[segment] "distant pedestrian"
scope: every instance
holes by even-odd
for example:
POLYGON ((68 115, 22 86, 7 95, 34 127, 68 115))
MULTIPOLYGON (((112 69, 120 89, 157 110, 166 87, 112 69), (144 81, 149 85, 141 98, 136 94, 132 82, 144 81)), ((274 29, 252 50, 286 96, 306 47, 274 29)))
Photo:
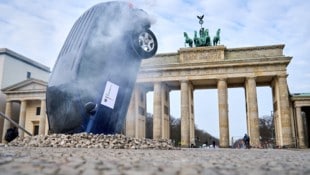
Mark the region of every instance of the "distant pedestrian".
POLYGON ((246 149, 250 149, 250 138, 246 133, 243 138, 243 143, 244 141, 245 147, 246 149))
POLYGON ((194 148, 196 144, 196 138, 193 138, 190 145, 190 148, 194 148))
POLYGON ((215 148, 216 143, 214 139, 212 142, 213 148, 215 148))

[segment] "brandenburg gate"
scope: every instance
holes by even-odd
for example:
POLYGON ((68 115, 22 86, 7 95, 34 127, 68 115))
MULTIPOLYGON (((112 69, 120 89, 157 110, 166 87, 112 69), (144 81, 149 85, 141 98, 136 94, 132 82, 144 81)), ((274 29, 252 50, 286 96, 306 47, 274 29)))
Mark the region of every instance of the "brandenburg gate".
POLYGON ((245 89, 247 132, 251 139, 251 146, 259 146, 259 121, 257 95, 256 86, 269 86, 272 90, 276 145, 283 146, 293 147, 295 138, 294 133, 294 121, 290 104, 287 80, 287 67, 292 57, 283 55, 283 51, 284 45, 275 45, 251 47, 233 48, 227 48, 223 45, 209 47, 181 48, 177 53, 159 54, 152 58, 143 60, 137 79, 136 85, 127 115, 126 128, 126 135, 137 137, 145 137, 146 95, 147 91, 154 91, 153 118, 153 139, 164 139, 170 137, 169 128, 169 107, 170 109, 169 94, 169 90, 180 90, 181 98, 181 145, 188 148, 190 141, 195 138, 194 129, 194 116, 193 93, 194 89, 204 89, 217 88, 218 93, 219 119, 219 128, 220 136, 219 141, 220 147, 229 147, 229 142, 230 138, 229 133, 228 88, 233 87, 241 87, 245 89))

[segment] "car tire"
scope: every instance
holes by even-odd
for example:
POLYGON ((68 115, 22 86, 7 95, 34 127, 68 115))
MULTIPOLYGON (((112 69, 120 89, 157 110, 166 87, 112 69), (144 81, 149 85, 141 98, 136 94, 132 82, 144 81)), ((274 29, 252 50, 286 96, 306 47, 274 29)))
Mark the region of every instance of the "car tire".
POLYGON ((146 29, 142 31, 133 35, 132 42, 133 48, 136 52, 141 58, 149 58, 155 55, 158 46, 156 37, 152 31, 148 29, 146 29))

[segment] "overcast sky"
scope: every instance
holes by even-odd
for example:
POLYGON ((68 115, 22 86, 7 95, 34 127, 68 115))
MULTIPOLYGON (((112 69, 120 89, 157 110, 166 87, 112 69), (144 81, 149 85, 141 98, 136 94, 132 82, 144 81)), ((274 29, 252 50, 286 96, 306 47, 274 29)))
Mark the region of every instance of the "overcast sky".
MULTIPOLYGON (((132 0, 131 2, 135 6, 143 9, 151 15, 155 22, 151 29, 155 34, 159 44, 158 49, 158 53, 176 52, 179 48, 184 47, 184 43, 183 32, 187 32, 191 36, 194 30, 198 30, 200 26, 196 16, 204 14, 204 27, 209 29, 210 36, 213 37, 217 29, 221 27, 221 43, 229 48, 266 45, 285 44, 284 55, 293 57, 287 71, 289 75, 288 80, 289 89, 291 93, 304 92, 310 92, 310 64, 309 60, 310 48, 310 1, 294 0, 259 0, 254 1, 242 0, 132 0)), ((81 14, 94 5, 105 1, 93 0, 0 0, 0 48, 8 48, 16 52, 39 62, 52 68, 60 50, 70 30, 74 23, 81 14)), ((200 103, 199 101, 207 98, 212 99, 206 101, 213 101, 214 108, 217 108, 217 96, 214 96, 215 90, 209 91, 195 91, 195 113, 197 120, 206 115, 202 108, 207 105, 212 106, 209 102, 200 103)), ((241 128, 238 132, 238 124, 230 131, 232 136, 246 132, 245 127, 245 120, 243 116, 242 119, 235 119, 243 124, 241 128)), ((229 99, 233 99, 238 98, 239 94, 245 95, 243 89, 233 89, 229 91, 229 99)), ((244 103, 237 108, 230 107, 230 116, 238 115, 238 111, 240 106, 244 111, 244 103)), ((259 115, 268 115, 272 109, 261 107, 265 111, 259 115)), ((206 119, 195 122, 199 127, 203 127, 206 119)), ((208 130, 214 135, 218 135, 218 123, 214 131, 212 129, 208 130)), ((270 99, 265 100, 263 98, 261 106, 269 104, 270 99)), ((175 116, 180 114, 174 110, 176 109, 171 109, 175 116)), ((266 88, 257 92, 265 94, 266 88)), ((239 102, 243 103, 244 97, 239 102)), ((178 94, 176 91, 172 94, 178 94)))

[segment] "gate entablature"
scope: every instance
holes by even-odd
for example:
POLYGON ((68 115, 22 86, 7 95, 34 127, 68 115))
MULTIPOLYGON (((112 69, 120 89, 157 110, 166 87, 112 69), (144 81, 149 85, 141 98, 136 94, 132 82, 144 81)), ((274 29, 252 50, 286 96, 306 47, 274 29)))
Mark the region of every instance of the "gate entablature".
POLYGON ((153 82, 160 82, 162 81, 167 83, 171 82, 172 86, 176 86, 176 82, 186 79, 191 80, 195 88, 204 88, 208 86, 216 87, 217 79, 224 77, 228 79, 228 86, 234 87, 243 86, 246 77, 256 77, 257 85, 269 85, 275 76, 286 74, 286 68, 292 57, 284 56, 283 52, 284 45, 258 46, 256 47, 230 48, 220 45, 221 46, 189 48, 181 48, 177 53, 159 54, 152 58, 144 60, 142 62, 139 74, 138 73, 137 83, 150 83, 151 87, 153 82))
POLYGON ((275 58, 281 58, 285 57, 283 54, 284 44, 278 45, 259 46, 251 47, 227 48, 224 45, 209 47, 185 48, 181 48, 177 53, 168 53, 158 54, 150 59, 146 59, 142 61, 141 68, 156 67, 165 65, 170 66, 174 64, 191 63, 195 63, 200 62, 198 63, 209 62, 216 62, 226 60, 247 60, 252 59, 275 58))

